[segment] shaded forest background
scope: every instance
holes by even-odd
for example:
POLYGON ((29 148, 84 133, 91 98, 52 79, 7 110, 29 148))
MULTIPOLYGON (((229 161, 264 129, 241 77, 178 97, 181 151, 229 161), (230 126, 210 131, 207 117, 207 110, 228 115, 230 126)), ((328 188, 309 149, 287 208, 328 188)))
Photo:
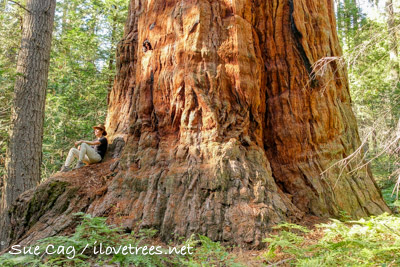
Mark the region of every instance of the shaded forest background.
MULTIPOLYGON (((108 92, 112 86, 115 70, 115 54, 117 42, 122 38, 123 28, 127 15, 128 1, 116 0, 90 0, 82 1, 57 1, 55 28, 53 37, 46 105, 46 111, 43 147, 42 177, 48 177, 60 168, 72 143, 77 139, 93 139, 91 125, 105 121, 108 92)), ((17 58, 21 37, 21 28, 24 10, 17 5, 9 1, 1 1, 0 22, 2 26, 0 30, 0 83, 1 113, 0 142, 0 176, 4 176, 4 163, 9 133, 12 98, 13 93, 17 58)))
MULTIPOLYGON (((115 54, 117 43, 122 37, 124 24, 127 17, 128 1, 122 0, 64 0, 57 3, 47 94, 43 148, 42 179, 46 178, 59 169, 71 144, 78 139, 92 139, 91 125, 105 121, 108 93, 112 87, 115 71, 115 54)), ((399 1, 381 0, 371 1, 341 0, 335 2, 338 32, 345 57, 339 61, 347 65, 354 110, 358 120, 361 138, 364 142, 364 150, 367 160, 371 160, 374 173, 382 183, 386 199, 390 199, 390 195, 395 179, 399 176, 398 149, 396 140, 399 115, 400 88, 399 81, 399 48, 397 44, 399 39, 400 27, 399 1)), ((20 44, 21 30, 24 10, 13 1, 0 0, 0 9, 0 98, 0 176, 4 177, 4 163, 9 135, 10 117, 14 85, 17 56, 20 44)))

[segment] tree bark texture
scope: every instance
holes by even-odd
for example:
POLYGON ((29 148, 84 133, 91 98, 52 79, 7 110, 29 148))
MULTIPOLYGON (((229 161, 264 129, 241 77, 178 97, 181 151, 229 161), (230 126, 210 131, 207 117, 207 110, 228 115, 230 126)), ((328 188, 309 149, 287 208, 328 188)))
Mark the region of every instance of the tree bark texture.
POLYGON ((73 212, 83 211, 94 216, 108 216, 108 222, 130 229, 143 228, 156 228, 164 240, 198 233, 206 235, 212 239, 253 247, 260 246, 265 234, 273 225, 283 221, 298 221, 308 215, 325 216, 339 216, 342 211, 355 218, 389 211, 367 167, 356 168, 362 163, 362 155, 356 154, 343 165, 332 165, 355 153, 360 145, 356 121, 352 111, 346 72, 336 59, 341 56, 337 34, 332 0, 252 0, 132 0, 123 40, 119 44, 117 54, 117 75, 110 97, 107 121, 108 140, 112 144, 109 153, 115 162, 106 162, 66 174, 58 174, 36 189, 21 196, 10 213, 12 223, 11 242, 28 243, 36 239, 63 232, 74 224, 73 212), (110 173, 100 173, 111 164, 110 173), (101 185, 99 177, 106 177, 101 185), (60 193, 53 193, 53 186, 60 193))
POLYGON ((344 167, 328 167, 352 154, 360 145, 356 121, 352 110, 346 71, 336 59, 342 55, 337 36, 332 0, 216 1, 199 0, 195 1, 144 1, 136 0, 131 2, 124 40, 120 44, 117 57, 119 71, 111 94, 107 124, 110 138, 123 137, 127 144, 120 162, 121 171, 107 200, 119 204, 131 221, 141 221, 141 227, 160 227, 162 236, 183 235, 200 232, 216 240, 228 240, 256 245, 270 225, 289 218, 300 218, 306 214, 322 216, 338 216, 343 210, 354 218, 389 211, 367 167, 357 169, 362 155, 357 156, 344 167), (152 50, 141 49, 145 40, 151 42, 152 50))
POLYGON ((17 71, 18 75, 15 82, 12 122, 12 129, 6 162, 7 176, 4 181, 0 212, 5 212, 10 206, 13 201, 23 192, 36 186, 40 181, 40 169, 42 154, 42 147, 45 99, 50 56, 51 40, 53 26, 56 0, 27 0, 26 9, 30 11, 25 13, 23 28, 21 46, 19 53, 17 65, 17 71))

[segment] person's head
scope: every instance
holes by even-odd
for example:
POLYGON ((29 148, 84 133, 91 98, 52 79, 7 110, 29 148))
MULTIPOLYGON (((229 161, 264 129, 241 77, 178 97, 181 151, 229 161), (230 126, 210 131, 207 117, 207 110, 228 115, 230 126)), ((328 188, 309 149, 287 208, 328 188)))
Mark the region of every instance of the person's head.
POLYGON ((94 132, 96 137, 100 138, 100 137, 108 135, 107 134, 107 133, 103 124, 98 124, 100 125, 93 126, 94 132))

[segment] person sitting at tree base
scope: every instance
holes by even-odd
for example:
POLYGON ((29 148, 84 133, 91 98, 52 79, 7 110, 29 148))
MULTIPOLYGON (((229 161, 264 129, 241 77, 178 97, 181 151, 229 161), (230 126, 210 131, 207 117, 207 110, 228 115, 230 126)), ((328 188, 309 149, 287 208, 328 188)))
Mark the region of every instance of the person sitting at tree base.
POLYGON ((66 159, 65 164, 61 167, 61 172, 66 172, 71 170, 71 164, 75 157, 79 159, 74 169, 82 168, 81 167, 85 166, 85 163, 90 164, 101 162, 105 155, 107 149, 108 143, 106 136, 107 134, 104 125, 100 124, 98 126, 93 126, 95 137, 96 135, 97 139, 93 141, 88 141, 82 140, 75 142, 75 147, 79 148, 71 148, 66 159))

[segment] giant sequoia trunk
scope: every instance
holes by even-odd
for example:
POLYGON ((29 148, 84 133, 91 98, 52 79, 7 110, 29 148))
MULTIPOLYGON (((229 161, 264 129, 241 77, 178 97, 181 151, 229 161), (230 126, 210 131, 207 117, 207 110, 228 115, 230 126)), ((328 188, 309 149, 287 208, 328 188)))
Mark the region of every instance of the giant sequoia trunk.
POLYGON ((355 118, 351 108, 346 72, 334 58, 341 55, 335 28, 333 0, 277 0, 269 1, 253 0, 186 0, 132 0, 124 38, 119 45, 117 56, 118 74, 111 93, 107 123, 110 141, 117 144, 125 143, 116 177, 112 176, 101 190, 85 198, 69 189, 62 189, 58 200, 46 201, 46 195, 53 196, 49 182, 39 187, 35 193, 24 194, 11 213, 14 223, 12 240, 28 240, 26 225, 34 225, 35 233, 55 234, 66 227, 72 211, 82 210, 97 216, 108 216, 110 222, 119 223, 130 229, 138 226, 157 228, 164 239, 201 233, 213 239, 256 246, 271 226, 285 220, 298 220, 307 215, 336 216, 343 210, 354 218, 389 211, 367 167, 356 168, 362 157, 357 155, 344 167, 328 167, 352 154, 360 145, 355 118), (315 71, 312 66, 325 58, 326 64, 315 71), (44 205, 39 216, 34 207, 44 205))
POLYGON ((388 210, 367 168, 355 169, 357 158, 350 162, 342 173, 339 167, 332 168, 323 175, 321 173, 336 162, 352 154, 360 144, 354 115, 352 111, 346 72, 333 58, 340 57, 341 53, 336 33, 333 1, 300 0, 250 1, 239 0, 227 1, 176 1, 137 1, 131 1, 129 18, 117 56, 119 72, 110 97, 108 128, 112 136, 125 138, 127 144, 121 160, 121 171, 110 196, 116 203, 124 203, 123 208, 134 221, 141 221, 142 226, 160 228, 163 236, 168 237, 174 234, 186 236, 194 232, 206 234, 214 239, 256 244, 270 225, 289 218, 299 218, 307 214, 322 216, 336 216, 342 210, 355 217, 381 213, 388 210), (152 50, 141 49, 145 40, 150 42, 152 50))

